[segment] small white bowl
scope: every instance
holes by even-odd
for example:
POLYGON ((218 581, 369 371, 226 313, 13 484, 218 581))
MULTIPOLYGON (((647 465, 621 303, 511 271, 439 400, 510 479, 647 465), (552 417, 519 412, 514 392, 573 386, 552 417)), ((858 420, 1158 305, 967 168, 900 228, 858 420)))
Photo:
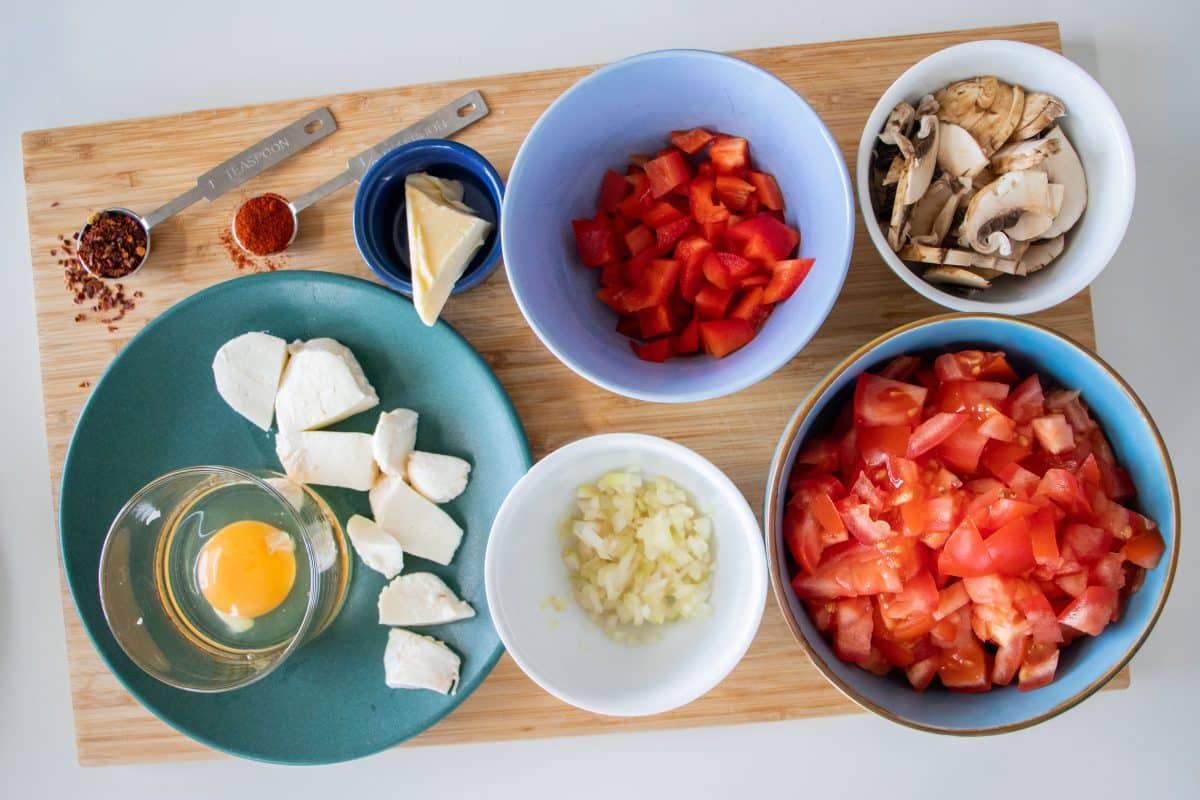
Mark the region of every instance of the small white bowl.
POLYGON ((1103 271, 1122 240, 1134 207, 1135 171, 1131 142, 1120 114, 1102 87, 1078 65, 1050 50, 1020 42, 997 40, 972 42, 948 48, 928 56, 903 73, 881 97, 867 121, 859 145, 856 167, 857 191, 866 229, 883 259, 901 279, 920 294, 943 306, 960 311, 1030 314, 1055 306, 1086 288, 1103 271), (927 282, 889 248, 885 231, 876 220, 869 189, 869 163, 876 138, 891 110, 902 100, 912 102, 954 81, 991 74, 1023 88, 1053 94, 1063 101, 1068 114, 1058 121, 1082 161, 1088 184, 1088 206, 1079 222, 1068 232, 1064 252, 1046 268, 1026 278, 997 280, 990 289, 977 292, 969 299, 942 290, 927 282))
POLYGON ((501 639, 515 661, 534 682, 560 700, 593 713, 617 716, 639 716, 666 712, 702 696, 726 677, 743 657, 759 626, 766 601, 767 573, 762 534, 754 512, 734 483, 708 460, 678 443, 647 435, 624 433, 593 436, 570 443, 540 460, 511 490, 493 522, 485 559, 485 585, 490 612, 501 639), (698 510, 711 516, 714 525, 715 553, 711 615, 654 627, 662 637, 634 645, 612 639, 574 603, 558 530, 560 522, 575 510, 576 488, 611 471, 637 466, 648 476, 666 476, 686 490, 698 510))

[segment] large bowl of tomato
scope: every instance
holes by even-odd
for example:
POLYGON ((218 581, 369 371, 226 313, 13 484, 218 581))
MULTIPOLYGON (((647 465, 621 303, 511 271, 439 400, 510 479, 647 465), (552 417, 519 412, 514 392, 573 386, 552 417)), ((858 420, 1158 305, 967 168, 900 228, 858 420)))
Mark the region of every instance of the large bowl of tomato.
POLYGON ((837 143, 813 108, 785 82, 753 64, 725 55, 693 49, 646 53, 604 67, 583 78, 552 103, 529 132, 509 173, 501 225, 508 280, 522 313, 540 340, 570 369, 603 388, 638 400, 691 403, 733 393, 769 376, 800 351, 821 326, 840 291, 848 267, 854 233, 854 204, 848 171, 837 143))
POLYGON ((891 721, 934 732, 967 735, 999 733, 1034 725, 1070 708, 1096 692, 1126 665, 1149 634, 1165 603, 1176 568, 1180 538, 1178 490, 1169 456, 1153 419, 1131 388, 1095 353, 1055 331, 1025 320, 987 314, 955 314, 915 322, 886 333, 852 353, 814 388, 784 429, 771 468, 763 507, 772 585, 787 623, 817 668, 849 698, 891 721))

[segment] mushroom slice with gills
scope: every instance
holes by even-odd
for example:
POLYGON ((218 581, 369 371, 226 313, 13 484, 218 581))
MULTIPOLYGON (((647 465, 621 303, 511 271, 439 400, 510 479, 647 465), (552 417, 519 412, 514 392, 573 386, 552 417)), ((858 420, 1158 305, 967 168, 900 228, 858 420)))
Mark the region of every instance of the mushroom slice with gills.
POLYGON ((1010 141, 1024 141, 1038 136, 1044 131, 1056 120, 1067 113, 1063 102, 1052 95, 1039 92, 1026 92, 1025 104, 1020 121, 1010 137, 1010 141))
POLYGON ((925 193, 912 208, 909 220, 910 229, 909 234, 912 242, 922 245, 935 246, 940 245, 947 233, 963 192, 960 186, 948 176, 944 174, 932 182, 925 193))
POLYGON ((1046 136, 1044 140, 1056 140, 1060 142, 1059 151, 1041 163, 1037 168, 1046 174, 1050 182, 1063 185, 1063 196, 1061 206, 1049 228, 1040 235, 1044 239, 1052 239, 1065 233, 1077 223, 1086 206, 1088 192, 1086 178, 1083 167, 1078 155, 1059 126, 1055 126, 1046 136))
POLYGON ((1006 230, 1018 224, 1023 213, 1030 212, 1046 214, 1052 211, 1048 179, 1045 173, 1031 170, 1006 173, 977 192, 970 200, 959 231, 959 244, 981 253, 1008 256, 1012 251, 1010 238, 1006 234, 1006 230))
POLYGON ((878 137, 881 142, 898 147, 905 158, 910 158, 913 154, 912 144, 909 138, 915 118, 916 113, 912 106, 906 102, 900 102, 890 113, 881 132, 878 137))
POLYGON ((922 275, 925 280, 931 283, 958 286, 973 289, 986 289, 991 286, 991 282, 977 273, 961 267, 942 265, 926 269, 922 275))
POLYGON ((1012 258, 1019 260, 1025 249, 1016 249, 1017 245, 1040 237, 1049 229, 1060 210, 1064 196, 1064 187, 1060 184, 1048 184, 1050 204, 1046 212, 1028 211, 1022 214, 1016 224, 1006 230, 1005 234, 1013 241, 1014 251, 1007 255, 1012 258))
POLYGON ((1042 269, 1047 265, 1063 251, 1065 238, 1062 234, 1052 239, 1034 243, 1028 248, 1018 263, 1016 275, 1027 275, 1042 269))
POLYGON ((943 122, 939 127, 939 147, 937 155, 937 161, 939 168, 949 175, 956 178, 971 178, 989 166, 989 160, 977 142, 967 130, 956 124, 943 122))
POLYGON ((929 186, 933 176, 939 144, 939 124, 936 116, 931 114, 920 117, 913 141, 914 156, 905 160, 905 170, 908 174, 906 182, 901 179, 901 184, 905 186, 904 201, 908 206, 918 201, 925 193, 929 186))
POLYGON ((1000 173, 1037 168, 1041 164, 1061 150, 1061 140, 1054 138, 1030 140, 1008 145, 997 151, 991 158, 990 163, 991 167, 996 173, 1000 173))

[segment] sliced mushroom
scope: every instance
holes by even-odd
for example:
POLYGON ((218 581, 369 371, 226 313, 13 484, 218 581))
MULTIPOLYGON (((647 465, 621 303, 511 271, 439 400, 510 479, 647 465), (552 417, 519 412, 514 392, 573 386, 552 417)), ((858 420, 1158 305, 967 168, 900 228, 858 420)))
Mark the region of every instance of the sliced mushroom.
POLYGON ((1026 92, 1025 103, 1020 122, 1010 137, 1010 141, 1021 141, 1031 139, 1039 135, 1045 130, 1057 119, 1066 113, 1065 107, 1061 100, 1051 95, 1038 92, 1026 92))
POLYGON ((930 283, 952 285, 975 289, 988 289, 991 285, 990 281, 973 271, 959 267, 943 265, 929 268, 921 276, 930 283))
POLYGON ((939 143, 939 124, 936 116, 930 114, 920 118, 912 141, 914 153, 912 158, 906 159, 905 168, 908 175, 908 182, 901 181, 905 186, 904 199, 905 203, 911 205, 922 197, 929 186, 933 175, 939 143))
POLYGON ((1052 202, 1045 173, 1031 170, 1006 173, 977 192, 970 200, 959 233, 959 244, 985 254, 1011 255, 1012 250, 1011 241, 1005 232, 1018 224, 1023 213, 1030 212, 1048 214, 1052 212, 1052 202))
POLYGON ((898 147, 905 158, 913 157, 912 146, 909 138, 915 118, 916 113, 912 106, 906 102, 901 102, 890 113, 878 138, 884 143, 898 147))
POLYGON ((932 94, 927 94, 921 97, 915 110, 917 118, 929 115, 936 115, 940 107, 938 102, 932 94))
POLYGON ((1042 269, 1063 251, 1065 238, 1062 234, 1051 239, 1036 243, 1030 246, 1018 263, 1016 275, 1027 275, 1042 269))
POLYGON ((976 141, 967 130, 953 123, 941 123, 939 133, 939 147, 937 157, 938 166, 950 176, 958 178, 968 178, 977 174, 988 166, 989 160, 976 141))
POLYGON ((894 157, 884 178, 882 185, 887 186, 893 185, 898 183, 900 175, 903 170, 905 160, 903 156, 894 157))
POLYGON ((939 246, 949 231, 955 213, 965 192, 962 186, 944 174, 931 184, 923 197, 915 204, 910 216, 910 238, 916 244, 931 246, 939 246))
MULTIPOLYGON (((1061 208, 1064 196, 1064 187, 1060 184, 1048 184, 1049 198, 1049 205, 1045 212, 1035 211, 1030 211, 1021 215, 1016 224, 1006 230, 1005 234, 1015 242, 1026 243, 1031 240, 1041 237, 1050 228, 1061 208)), ((1017 250, 1014 243, 1014 252, 1008 255, 1013 258, 1019 259, 1024 250, 1017 250)))
POLYGON ((903 260, 916 262, 974 269, 986 269, 1002 273, 1015 274, 1018 261, 980 254, 970 250, 922 245, 913 243, 905 246, 898 254, 903 260))
POLYGON ((973 136, 986 155, 990 156, 1004 144, 1020 122, 1024 108, 1024 89, 1005 83, 992 76, 984 76, 951 84, 934 95, 940 106, 938 114, 940 120, 961 126, 973 136))
POLYGON ((1045 140, 1057 140, 1060 144, 1059 152, 1042 162, 1037 168, 1046 173, 1051 183, 1063 185, 1063 196, 1061 206, 1050 227, 1040 235, 1044 239, 1052 239, 1070 230, 1078 221, 1086 206, 1088 192, 1086 179, 1082 164, 1076 152, 1060 127, 1056 126, 1046 135, 1045 140))
POLYGON ((1000 149, 991 157, 990 164, 992 169, 998 173, 1035 168, 1060 151, 1061 147, 1061 140, 1054 138, 1030 140, 1008 145, 1000 149))

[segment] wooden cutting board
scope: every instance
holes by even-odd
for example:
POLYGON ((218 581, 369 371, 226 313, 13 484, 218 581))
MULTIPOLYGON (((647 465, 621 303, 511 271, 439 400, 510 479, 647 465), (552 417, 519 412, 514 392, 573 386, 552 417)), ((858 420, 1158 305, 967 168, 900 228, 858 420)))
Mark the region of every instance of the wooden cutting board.
MULTIPOLYGON (((348 157, 471 89, 483 90, 492 114, 456 138, 484 153, 505 176, 528 129, 553 99, 594 68, 582 67, 340 95, 26 133, 22 139, 52 487, 56 499, 67 442, 89 388, 128 339, 157 314, 195 291, 240 274, 218 239, 240 199, 267 190, 294 197, 341 170, 348 157), (329 106, 340 125, 337 133, 226 197, 196 205, 155 230, 153 261, 126 286, 143 293, 136 308, 111 331, 64 289, 62 268, 51 251, 91 213, 110 204, 149 210, 190 186, 196 174, 320 104, 329 106)), ((500 269, 484 285, 450 302, 444 316, 484 355, 508 391, 523 420, 536 458, 585 434, 634 430, 669 437, 707 456, 732 477, 757 509, 760 505, 770 458, 784 423, 812 385, 853 348, 894 326, 940 311, 896 279, 873 249, 860 221, 850 271, 838 303, 816 338, 788 366, 753 388, 710 402, 673 406, 646 404, 601 391, 559 364, 524 323, 500 269)), ((757 639, 737 669, 710 694, 674 712, 650 718, 624 720, 598 717, 563 705, 533 685, 506 655, 483 685, 459 709, 412 744, 439 744, 790 719, 857 711, 809 663, 770 600, 757 639)), ((852 166, 861 129, 877 98, 902 71, 924 56, 951 45, 980 38, 1017 39, 1060 51, 1058 25, 1041 24, 754 50, 734 53, 771 71, 799 91, 822 115, 852 166)), ((89 765, 205 758, 215 752, 186 738, 145 711, 115 680, 90 645, 64 587, 67 641, 79 760, 89 765)), ((305 212, 299 239, 276 266, 337 271, 372 278, 354 247, 351 228, 352 190, 344 190, 305 212)), ((1036 318, 1094 347, 1092 305, 1086 292, 1036 318)), ((1128 686, 1127 670, 1109 686, 1128 686)))

